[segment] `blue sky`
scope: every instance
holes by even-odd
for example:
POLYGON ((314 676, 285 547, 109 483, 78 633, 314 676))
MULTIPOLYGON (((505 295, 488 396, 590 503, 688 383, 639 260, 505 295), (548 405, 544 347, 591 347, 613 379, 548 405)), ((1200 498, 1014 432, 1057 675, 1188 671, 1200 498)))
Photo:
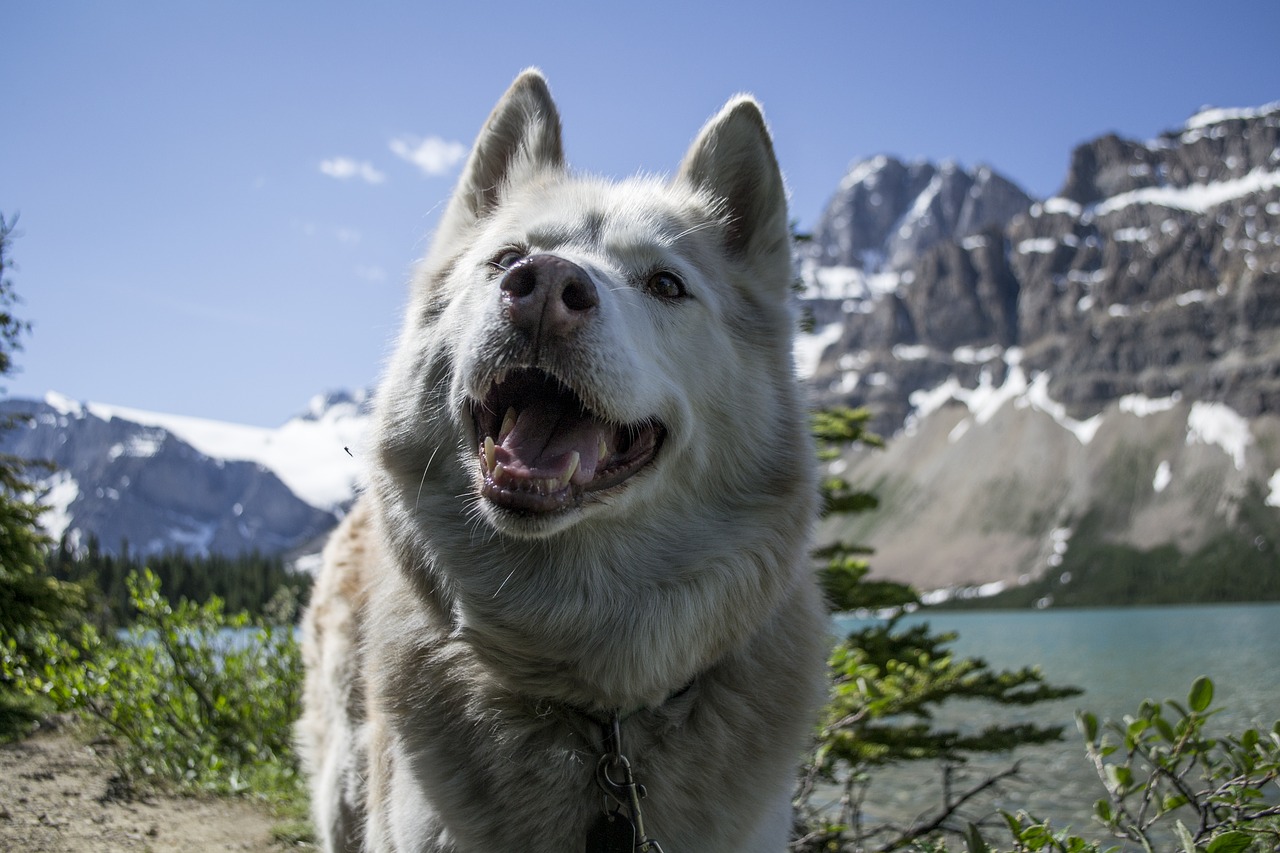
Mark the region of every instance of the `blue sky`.
POLYGON ((563 114, 569 161, 581 170, 612 176, 672 171, 698 128, 732 93, 751 90, 764 102, 791 191, 793 217, 810 227, 851 162, 879 154, 988 164, 1039 197, 1052 195, 1064 178, 1072 146, 1108 131, 1145 140, 1180 124, 1201 106, 1252 107, 1280 98, 1280 2, 1250 2, 861 2, 703 4, 654 0, 642 4, 439 2, 11 2, 0 7, 0 210, 20 217, 12 277, 34 330, 3 388, 11 396, 41 396, 50 389, 84 400, 267 426, 281 424, 323 390, 373 384, 396 331, 408 277, 458 173, 456 159, 514 75, 529 64, 543 67, 563 114))

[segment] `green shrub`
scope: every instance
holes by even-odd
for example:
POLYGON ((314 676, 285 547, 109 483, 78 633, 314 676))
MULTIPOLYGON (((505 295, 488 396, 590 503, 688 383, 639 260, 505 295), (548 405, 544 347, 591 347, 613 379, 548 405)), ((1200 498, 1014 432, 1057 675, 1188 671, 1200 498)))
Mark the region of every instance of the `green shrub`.
POLYGON ((291 745, 291 727, 300 702, 301 672, 300 652, 291 630, 252 621, 244 614, 227 615, 218 597, 200 605, 184 600, 173 606, 162 595, 157 577, 146 570, 127 579, 136 619, 126 634, 106 636, 86 624, 74 639, 44 636, 46 664, 26 678, 26 689, 46 695, 61 709, 79 712, 106 729, 121 745, 119 760, 126 777, 172 781, 185 788, 224 793, 253 792, 286 802, 301 797, 297 768, 291 745))

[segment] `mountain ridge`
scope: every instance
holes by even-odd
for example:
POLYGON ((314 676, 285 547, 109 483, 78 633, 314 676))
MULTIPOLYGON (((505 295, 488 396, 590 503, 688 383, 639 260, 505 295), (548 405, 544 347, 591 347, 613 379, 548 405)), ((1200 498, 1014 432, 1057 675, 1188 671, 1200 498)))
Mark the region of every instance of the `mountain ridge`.
POLYGON ((802 269, 816 324, 807 356, 815 399, 822 405, 869 406, 876 430, 890 437, 888 451, 854 453, 842 462, 845 474, 881 493, 881 508, 833 533, 860 536, 875 549, 874 571, 923 586, 1019 583, 1055 570, 1049 560, 1079 526, 1134 552, 1169 544, 1187 555, 1226 535, 1242 547, 1275 548, 1280 529, 1243 529, 1241 518, 1280 519, 1280 442, 1275 433, 1280 409, 1280 106, 1279 102, 1258 109, 1201 111, 1182 126, 1145 143, 1106 135, 1077 147, 1060 193, 974 235, 935 243, 870 296, 845 293, 836 313, 817 261, 802 269), (1017 463, 1023 452, 1036 462, 1017 463))

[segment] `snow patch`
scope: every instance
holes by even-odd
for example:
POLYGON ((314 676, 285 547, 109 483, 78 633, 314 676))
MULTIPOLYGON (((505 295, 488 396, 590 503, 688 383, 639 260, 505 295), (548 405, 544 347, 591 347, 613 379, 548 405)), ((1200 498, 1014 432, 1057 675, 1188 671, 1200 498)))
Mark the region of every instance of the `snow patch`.
POLYGON ((1044 213, 1051 214, 1064 214, 1078 219, 1083 213, 1082 206, 1077 202, 1061 197, 1054 197, 1043 202, 1040 206, 1044 213))
POLYGON ((49 537, 56 541, 60 539, 67 529, 72 519, 69 506, 80 496, 79 485, 68 471, 59 471, 38 484, 38 489, 43 492, 40 502, 46 507, 46 511, 40 516, 40 524, 49 537))
POLYGON ((293 562, 291 567, 294 572, 311 574, 313 576, 318 574, 324 563, 323 553, 315 553, 300 556, 293 562))
POLYGON ((1280 507, 1280 470, 1277 470, 1268 481, 1269 494, 1265 500, 1266 506, 1280 507))
POLYGON ((835 322, 823 326, 811 333, 803 333, 796 335, 793 346, 793 354, 798 375, 805 379, 812 377, 816 372, 822 356, 826 349, 838 341, 843 331, 843 323, 835 322))
MULTIPOLYGON (((1056 569, 1062 565, 1069 547, 1069 543, 1074 531, 1067 527, 1056 528, 1050 532, 1050 553, 1046 561, 1049 567, 1056 569)), ((1063 583, 1070 581, 1070 572, 1063 574, 1063 583)))
POLYGON ((1047 254, 1051 253, 1056 249, 1057 241, 1051 238, 1034 238, 1021 241, 1016 245, 1016 251, 1021 254, 1047 254))
POLYGON ((1234 199, 1280 187, 1280 172, 1257 169, 1240 178, 1202 184, 1194 184, 1184 187, 1151 187, 1118 194, 1094 206, 1090 211, 1097 217, 1134 205, 1148 204, 1191 212, 1202 213, 1234 199))
POLYGON ((1232 458, 1236 471, 1244 470, 1246 449, 1253 441, 1247 420, 1225 404, 1198 402, 1193 404, 1187 420, 1186 445, 1197 443, 1218 446, 1232 458))
POLYGON ((1143 227, 1130 227, 1116 230, 1113 234, 1113 239, 1118 242, 1144 242, 1150 238, 1151 232, 1149 228, 1143 227))
POLYGON ((1028 406, 1048 414, 1061 426, 1073 434, 1082 444, 1089 445, 1102 423, 1102 414, 1100 413, 1084 421, 1078 421, 1068 416, 1065 406, 1051 399, 1048 392, 1049 374, 1045 372, 1037 375, 1022 397, 1016 403, 1019 407, 1028 406))
POLYGON ((55 391, 48 391, 44 399, 45 403, 63 416, 80 417, 84 415, 84 408, 81 403, 55 391))
POLYGON ((951 401, 957 399, 964 390, 957 377, 951 376, 935 389, 925 390, 917 390, 910 393, 908 400, 913 409, 912 413, 908 417, 908 426, 917 421, 924 419, 951 401))
POLYGON ((865 182, 876 173, 884 169, 889 163, 888 157, 884 155, 879 155, 859 163, 852 167, 842 180, 840 186, 841 190, 846 190, 858 184, 865 182))
POLYGON ((938 604, 955 599, 965 600, 969 599, 989 597, 1004 591, 1009 585, 1003 581, 996 581, 974 586, 956 586, 937 589, 922 593, 920 597, 921 603, 927 605, 938 604))
POLYGON ((1003 347, 999 345, 992 345, 980 349, 967 346, 957 347, 952 354, 953 360, 959 363, 975 365, 985 363, 1000 357, 1004 351, 1003 347))
POLYGON ((973 424, 983 425, 1008 403, 1013 402, 1017 408, 1030 408, 1046 413, 1084 445, 1090 443, 1102 422, 1101 413, 1082 422, 1067 416, 1065 406, 1052 400, 1048 393, 1049 373, 1038 373, 1031 382, 1021 366, 1022 351, 1018 348, 1011 348, 1003 354, 1008 370, 1001 386, 995 386, 990 369, 986 367, 980 372, 978 386, 972 389, 963 387, 958 378, 952 376, 934 389, 914 391, 908 398, 913 410, 907 419, 904 430, 908 435, 913 434, 920 421, 954 399, 968 407, 970 415, 953 428, 948 438, 952 444, 963 436, 973 424))
POLYGON ((805 283, 804 299, 851 300, 874 300, 882 295, 893 292, 899 287, 900 277, 897 273, 885 272, 868 273, 863 269, 847 266, 819 266, 807 261, 802 268, 802 279, 805 283))
POLYGON ((180 550, 207 556, 216 532, 216 523, 194 523, 191 530, 172 529, 169 533, 169 538, 180 550))
POLYGON ((1244 120, 1263 117, 1271 113, 1280 111, 1280 100, 1255 108, 1242 108, 1230 109, 1216 108, 1206 109, 1192 116, 1187 122, 1184 129, 1188 131, 1206 128, 1212 125, 1232 120, 1244 120))
POLYGON ((1168 411, 1175 407, 1181 400, 1181 392, 1174 392, 1170 397, 1162 398, 1149 398, 1144 395, 1138 394, 1125 395, 1118 400, 1118 407, 1121 412, 1134 415, 1140 418, 1168 411))
MULTIPOLYGON (((363 448, 369 420, 353 407, 340 407, 320 419, 296 418, 275 429, 263 428, 88 402, 85 407, 89 413, 104 420, 119 418, 145 426, 157 427, 189 444, 205 455, 218 460, 242 460, 262 465, 273 472, 300 499, 318 508, 332 512, 352 499, 360 474, 360 461, 345 449, 357 450, 363 448)), ((125 447, 123 452, 146 452, 149 444, 135 442, 125 447)))
POLYGON ((1157 493, 1161 493, 1170 484, 1172 477, 1171 466, 1167 460, 1163 460, 1158 464, 1153 480, 1153 490, 1157 493))
POLYGON ((894 358, 903 361, 915 361, 922 360, 928 357, 930 353, 930 348, 925 345, 906 345, 900 344, 894 346, 891 351, 894 358))

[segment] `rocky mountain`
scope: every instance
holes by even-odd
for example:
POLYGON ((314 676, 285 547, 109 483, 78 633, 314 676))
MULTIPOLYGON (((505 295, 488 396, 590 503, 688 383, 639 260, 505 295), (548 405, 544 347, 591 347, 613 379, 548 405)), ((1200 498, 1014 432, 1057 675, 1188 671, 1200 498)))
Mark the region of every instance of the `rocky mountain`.
POLYGON ((316 398, 308 411, 278 429, 271 430, 80 403, 50 393, 44 401, 12 400, 0 401, 0 416, 24 416, 17 426, 0 434, 0 452, 52 462, 55 468, 39 483, 49 509, 44 518, 48 533, 80 547, 96 536, 105 552, 116 553, 125 541, 135 555, 177 550, 198 554, 285 553, 304 547, 331 529, 353 497, 356 461, 342 449, 358 442, 364 427, 363 400, 344 395, 316 398))
POLYGON ((818 403, 869 406, 878 431, 892 438, 887 452, 856 454, 845 474, 877 489, 884 504, 853 530, 877 549, 876 570, 930 588, 948 584, 1014 583, 1060 566, 1077 529, 1138 550, 1170 545, 1190 555, 1229 534, 1245 549, 1280 546, 1280 337, 1280 107, 1279 103, 1252 110, 1207 110, 1157 139, 1141 142, 1108 135, 1076 148, 1061 192, 1018 211, 1002 201, 980 225, 926 242, 913 257, 893 247, 923 202, 893 195, 893 210, 907 210, 897 227, 863 200, 876 195, 875 175, 892 172, 891 186, 915 188, 910 168, 892 167, 883 158, 854 168, 832 202, 802 262, 807 307, 816 325, 799 350, 818 403))
POLYGON ((817 268, 842 267, 859 269, 868 273, 909 268, 922 254, 940 243, 953 242, 994 225, 1002 225, 1031 206, 1033 200, 1016 185, 984 166, 968 172, 952 161, 937 165, 926 162, 905 163, 893 157, 881 156, 856 164, 844 177, 815 228, 808 251, 817 268))

